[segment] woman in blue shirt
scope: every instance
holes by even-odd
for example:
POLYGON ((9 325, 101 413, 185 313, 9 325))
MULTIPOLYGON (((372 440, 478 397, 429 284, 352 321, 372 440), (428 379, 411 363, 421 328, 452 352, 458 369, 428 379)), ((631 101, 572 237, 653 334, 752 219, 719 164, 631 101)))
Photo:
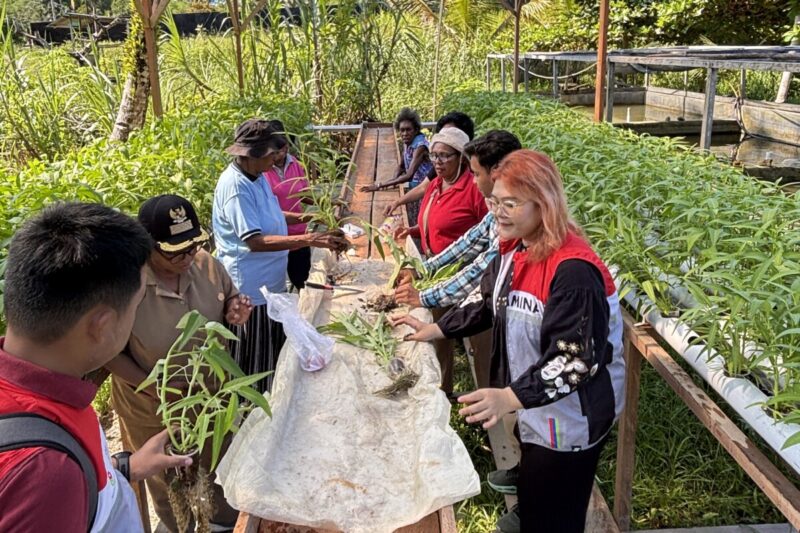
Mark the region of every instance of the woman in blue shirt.
MULTIPOLYGON (((401 109, 395 120, 394 125, 403 144, 403 157, 396 172, 394 179, 384 182, 378 182, 360 189, 365 192, 370 192, 408 182, 407 191, 411 190, 421 183, 433 168, 429 155, 429 144, 424 134, 421 133, 421 119, 416 111, 406 107, 401 109)), ((419 200, 406 204, 409 221, 409 226, 414 225, 418 217, 419 205, 419 200)))
MULTIPOLYGON (((254 307, 247 324, 233 328, 241 340, 232 347, 232 354, 245 373, 252 374, 267 371, 274 371, 279 353, 285 339, 281 325, 268 319, 265 300, 259 289, 265 286, 269 292, 286 292, 287 252, 309 246, 343 251, 349 245, 340 230, 288 236, 287 225, 304 222, 303 216, 282 211, 277 199, 262 174, 273 167, 278 152, 288 143, 267 120, 250 119, 237 128, 234 143, 226 151, 235 156, 235 160, 224 170, 215 188, 212 221, 219 258, 241 293, 250 297, 254 307)), ((272 389, 272 375, 256 385, 263 391, 272 389)))

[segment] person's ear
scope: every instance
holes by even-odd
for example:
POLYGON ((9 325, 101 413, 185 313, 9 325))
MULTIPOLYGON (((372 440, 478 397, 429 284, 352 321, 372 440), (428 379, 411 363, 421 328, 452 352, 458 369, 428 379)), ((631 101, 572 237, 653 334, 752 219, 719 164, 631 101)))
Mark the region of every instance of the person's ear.
POLYGON ((104 344, 114 337, 114 332, 118 315, 114 310, 105 305, 97 305, 88 313, 85 325, 85 331, 88 337, 96 344, 104 344))

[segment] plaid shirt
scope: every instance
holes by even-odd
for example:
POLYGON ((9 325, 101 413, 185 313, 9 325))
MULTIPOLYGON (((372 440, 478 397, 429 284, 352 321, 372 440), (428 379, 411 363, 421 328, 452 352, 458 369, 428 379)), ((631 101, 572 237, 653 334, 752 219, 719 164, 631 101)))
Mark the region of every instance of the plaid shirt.
POLYGON ((431 271, 435 271, 449 264, 459 261, 466 266, 450 279, 443 281, 431 288, 421 291, 419 295, 422 305, 429 308, 438 307, 444 307, 459 303, 467 297, 480 283, 481 277, 488 266, 498 253, 498 239, 496 223, 493 215, 490 211, 478 224, 473 227, 439 254, 425 261, 424 266, 431 271))

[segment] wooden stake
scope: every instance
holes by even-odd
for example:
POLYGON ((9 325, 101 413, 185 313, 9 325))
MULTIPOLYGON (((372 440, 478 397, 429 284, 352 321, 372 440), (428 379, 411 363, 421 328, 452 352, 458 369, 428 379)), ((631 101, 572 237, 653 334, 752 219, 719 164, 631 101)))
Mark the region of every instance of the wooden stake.
POLYGON ((600 0, 599 38, 598 39, 596 85, 595 92, 594 121, 599 122, 603 121, 604 101, 604 84, 607 56, 607 43, 609 8, 609 0, 600 0))

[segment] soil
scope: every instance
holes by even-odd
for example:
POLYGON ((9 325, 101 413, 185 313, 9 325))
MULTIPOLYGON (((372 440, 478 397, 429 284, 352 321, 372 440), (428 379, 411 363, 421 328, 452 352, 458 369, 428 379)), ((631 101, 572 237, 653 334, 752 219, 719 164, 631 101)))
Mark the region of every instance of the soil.
POLYGON ((398 303, 395 300, 394 296, 390 294, 379 294, 370 298, 365 302, 364 307, 365 310, 377 312, 387 312, 399 307, 398 303))

